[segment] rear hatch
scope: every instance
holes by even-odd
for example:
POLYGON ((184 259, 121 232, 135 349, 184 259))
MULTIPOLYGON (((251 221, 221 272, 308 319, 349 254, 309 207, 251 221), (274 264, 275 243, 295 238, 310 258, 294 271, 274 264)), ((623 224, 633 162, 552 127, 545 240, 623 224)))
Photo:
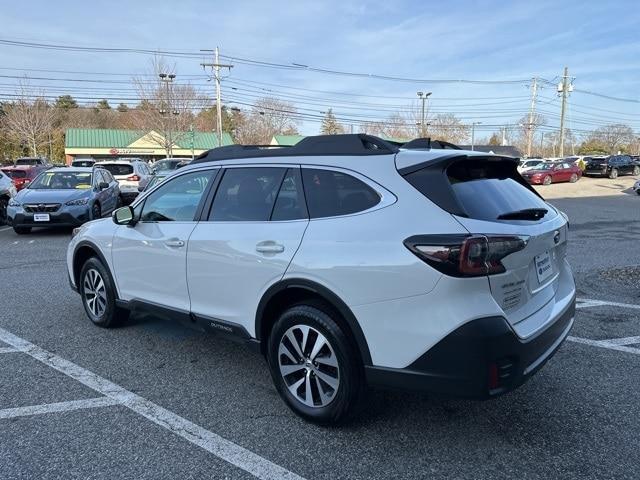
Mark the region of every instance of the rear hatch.
POLYGON ((99 164, 99 167, 108 170, 118 182, 129 181, 136 182, 140 179, 134 174, 134 169, 131 164, 121 163, 114 163, 112 164, 99 164))
POLYGON ((588 159, 585 163, 585 170, 606 170, 608 161, 607 156, 602 158, 592 158, 588 159))
MULTIPOLYGON (((517 250, 500 259, 504 271, 487 275, 492 295, 503 310, 508 321, 515 326, 538 312, 553 300, 558 289, 561 270, 566 255, 567 223, 566 218, 540 197, 516 171, 517 162, 512 158, 489 156, 470 156, 458 154, 411 172, 409 168, 399 172, 423 194, 453 215, 471 235, 502 241, 522 240, 517 250)), ((518 333, 525 337, 529 332, 524 327, 518 333)))

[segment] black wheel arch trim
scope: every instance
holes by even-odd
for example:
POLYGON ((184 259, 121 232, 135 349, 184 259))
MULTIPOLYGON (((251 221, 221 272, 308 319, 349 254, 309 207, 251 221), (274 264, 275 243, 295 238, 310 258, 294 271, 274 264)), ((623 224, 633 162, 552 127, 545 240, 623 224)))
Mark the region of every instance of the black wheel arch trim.
MULTIPOLYGON (((74 247, 73 258, 73 265, 75 270, 75 263, 76 257, 78 252, 81 248, 86 247, 90 248, 96 255, 102 263, 107 271, 111 282, 114 287, 115 291, 115 295, 116 301, 120 298, 119 296, 117 284, 115 282, 108 263, 104 255, 98 246, 94 243, 90 241, 86 240, 82 240, 74 247)), ((70 284, 71 282, 71 275, 73 275, 73 280, 75 283, 76 287, 75 291, 79 292, 78 278, 75 278, 75 271, 70 273, 70 284)))
POLYGON ((298 288, 308 290, 319 296, 328 303, 340 313, 350 328, 355 340, 364 365, 372 365, 372 361, 370 351, 364 334, 354 314, 345 302, 337 295, 328 288, 312 280, 291 278, 280 281, 272 286, 265 292, 260 301, 257 308, 255 320, 255 326, 256 338, 260 343, 263 323, 265 310, 270 301, 279 293, 290 288, 298 288))

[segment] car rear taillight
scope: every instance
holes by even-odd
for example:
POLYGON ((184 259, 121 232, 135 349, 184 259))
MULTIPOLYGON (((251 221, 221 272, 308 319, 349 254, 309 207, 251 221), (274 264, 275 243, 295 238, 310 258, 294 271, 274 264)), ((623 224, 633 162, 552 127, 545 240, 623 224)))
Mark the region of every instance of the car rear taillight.
POLYGON ((139 181, 140 179, 140 177, 136 174, 130 176, 125 180, 130 181, 139 181))
POLYGON ((408 238, 404 242, 405 246, 421 259, 444 274, 457 277, 470 277, 503 273, 505 268, 501 261, 509 255, 521 250, 526 246, 528 237, 522 236, 473 235, 419 235, 408 238))

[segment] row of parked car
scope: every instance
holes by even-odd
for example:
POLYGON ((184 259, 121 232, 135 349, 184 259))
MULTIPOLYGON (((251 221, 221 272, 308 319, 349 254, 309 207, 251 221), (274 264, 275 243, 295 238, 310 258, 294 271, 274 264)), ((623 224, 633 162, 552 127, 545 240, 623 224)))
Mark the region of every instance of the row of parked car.
POLYGON ((640 160, 639 156, 621 155, 613 155, 609 156, 596 156, 570 157, 560 160, 550 160, 538 158, 521 160, 518 170, 528 183, 547 185, 552 183, 563 182, 575 183, 583 176, 600 176, 614 179, 621 175, 640 175, 640 160))
POLYGON ((5 223, 12 225, 15 232, 19 234, 29 233, 33 227, 46 226, 76 226, 90 220, 103 217, 123 205, 131 203, 140 192, 155 185, 176 169, 188 164, 191 159, 177 158, 168 158, 157 162, 151 166, 138 159, 125 159, 109 161, 75 160, 70 167, 54 167, 42 159, 19 159, 11 166, 0 168, 0 224, 5 223))

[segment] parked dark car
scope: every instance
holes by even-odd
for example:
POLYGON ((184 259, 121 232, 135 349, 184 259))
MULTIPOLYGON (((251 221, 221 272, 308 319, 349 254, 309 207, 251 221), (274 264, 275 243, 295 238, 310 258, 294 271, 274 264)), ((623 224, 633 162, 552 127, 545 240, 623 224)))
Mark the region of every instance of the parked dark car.
POLYGON ((27 187, 9 201, 7 211, 8 222, 12 225, 15 232, 19 234, 29 233, 32 227, 77 226, 110 213, 121 205, 119 185, 109 171, 98 168, 75 167, 55 168, 44 171, 27 187))
POLYGON ((552 183, 565 182, 575 183, 582 177, 582 171, 577 165, 567 162, 547 162, 534 169, 526 171, 521 174, 523 178, 532 184, 539 184, 548 185, 552 183))
POLYGON ((41 165, 31 165, 23 164, 21 165, 11 166, 1 168, 2 172, 12 179, 17 191, 21 190, 27 186, 43 171, 49 168, 49 166, 41 165))
POLYGON ((636 176, 640 175, 640 163, 632 158, 628 155, 614 155, 606 157, 594 157, 586 161, 586 167, 584 173, 586 175, 608 176, 610 178, 615 179, 621 174, 627 174, 636 176))

